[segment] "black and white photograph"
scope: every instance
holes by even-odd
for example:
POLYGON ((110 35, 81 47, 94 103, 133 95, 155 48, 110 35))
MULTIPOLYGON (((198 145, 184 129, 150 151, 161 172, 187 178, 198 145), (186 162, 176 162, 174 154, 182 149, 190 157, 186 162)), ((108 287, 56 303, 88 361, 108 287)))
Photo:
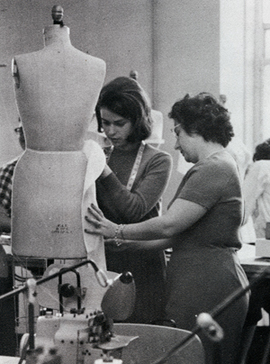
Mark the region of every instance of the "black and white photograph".
POLYGON ((63 0, 57 3, 51 0, 0 0, 0 364, 270 364, 270 11, 270 0, 63 0))

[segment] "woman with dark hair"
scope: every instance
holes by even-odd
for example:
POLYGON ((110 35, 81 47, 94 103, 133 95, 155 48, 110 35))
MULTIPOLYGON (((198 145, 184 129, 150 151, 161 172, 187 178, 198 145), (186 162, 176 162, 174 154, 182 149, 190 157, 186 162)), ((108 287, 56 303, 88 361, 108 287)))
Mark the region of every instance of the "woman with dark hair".
POLYGON ((254 155, 253 156, 253 160, 254 162, 260 160, 270 160, 270 139, 268 139, 266 140, 260 144, 256 146, 254 155))
MULTIPOLYGON (((157 216, 161 213, 161 197, 165 190, 170 176, 172 161, 170 155, 143 142, 149 137, 151 130, 150 103, 147 95, 137 81, 127 77, 119 77, 104 86, 100 94, 96 109, 96 114, 100 131, 104 131, 112 146, 109 152, 107 164, 102 174, 97 181, 97 199, 99 207, 107 218, 118 224, 138 222, 157 216)), ((128 322, 148 323, 161 319, 165 286, 165 259, 163 251, 152 252, 146 251, 116 251, 111 245, 107 244, 106 249, 107 270, 120 273, 127 269, 133 274, 136 286, 136 298, 135 309, 128 322)))
MULTIPOLYGON (((119 250, 123 247, 154 250, 172 247, 173 249, 167 272, 166 318, 175 320, 178 328, 190 330, 195 326, 197 316, 203 312, 208 312, 225 300, 236 290, 246 286, 248 282, 237 256, 237 250, 242 247, 237 234, 242 221, 241 188, 236 164, 233 158, 225 149, 234 134, 228 111, 209 94, 203 93, 194 97, 186 96, 174 104, 169 115, 174 121, 174 130, 177 139, 175 149, 180 151, 186 160, 195 164, 183 178, 166 214, 144 222, 126 225, 118 225, 107 220, 96 206, 89 207, 89 213, 86 219, 89 223, 89 233, 99 233, 106 237, 115 239, 119 250)), ((248 296, 244 295, 215 318, 224 331, 224 339, 220 342, 219 358, 215 357, 215 344, 200 332, 206 355, 206 363, 234 363, 248 306, 248 296)))

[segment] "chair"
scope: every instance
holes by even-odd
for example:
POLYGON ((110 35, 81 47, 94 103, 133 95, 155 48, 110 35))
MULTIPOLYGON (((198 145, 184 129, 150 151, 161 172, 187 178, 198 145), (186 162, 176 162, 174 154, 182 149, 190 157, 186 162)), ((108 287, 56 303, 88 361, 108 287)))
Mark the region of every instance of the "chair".
MULTIPOLYGON (((150 364, 164 356, 166 353, 191 333, 185 330, 170 327, 153 325, 139 324, 114 323, 114 330, 115 334, 133 336, 139 335, 139 338, 131 342, 127 347, 123 348, 122 355, 123 364, 132 364, 136 363, 145 364, 150 364)), ((166 361, 167 364, 205 364, 204 351, 202 344, 198 336, 194 336, 190 342, 182 349, 179 350, 166 361)))

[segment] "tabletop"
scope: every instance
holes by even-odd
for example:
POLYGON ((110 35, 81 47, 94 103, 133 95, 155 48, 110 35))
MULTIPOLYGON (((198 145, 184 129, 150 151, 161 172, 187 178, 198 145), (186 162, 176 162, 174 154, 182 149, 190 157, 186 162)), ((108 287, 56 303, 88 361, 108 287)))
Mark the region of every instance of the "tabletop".
POLYGON ((238 252, 238 257, 239 255, 240 262, 246 273, 249 278, 253 277, 252 276, 260 273, 266 269, 268 269, 269 271, 265 277, 270 278, 270 262, 270 258, 260 257, 256 256, 256 249, 255 244, 250 244, 244 243, 242 247, 238 252))

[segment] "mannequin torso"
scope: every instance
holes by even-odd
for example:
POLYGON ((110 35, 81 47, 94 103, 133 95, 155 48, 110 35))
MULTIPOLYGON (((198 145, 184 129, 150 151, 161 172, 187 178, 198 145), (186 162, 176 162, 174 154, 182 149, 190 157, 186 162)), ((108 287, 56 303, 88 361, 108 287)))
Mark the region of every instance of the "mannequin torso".
POLYGON ((13 57, 13 72, 15 83, 15 92, 18 109, 22 120, 28 148, 41 151, 68 151, 81 150, 88 124, 92 117, 98 96, 105 77, 105 62, 82 52, 72 46, 69 37, 69 27, 57 25, 53 25, 44 28, 44 37, 45 47, 39 51, 13 57))

